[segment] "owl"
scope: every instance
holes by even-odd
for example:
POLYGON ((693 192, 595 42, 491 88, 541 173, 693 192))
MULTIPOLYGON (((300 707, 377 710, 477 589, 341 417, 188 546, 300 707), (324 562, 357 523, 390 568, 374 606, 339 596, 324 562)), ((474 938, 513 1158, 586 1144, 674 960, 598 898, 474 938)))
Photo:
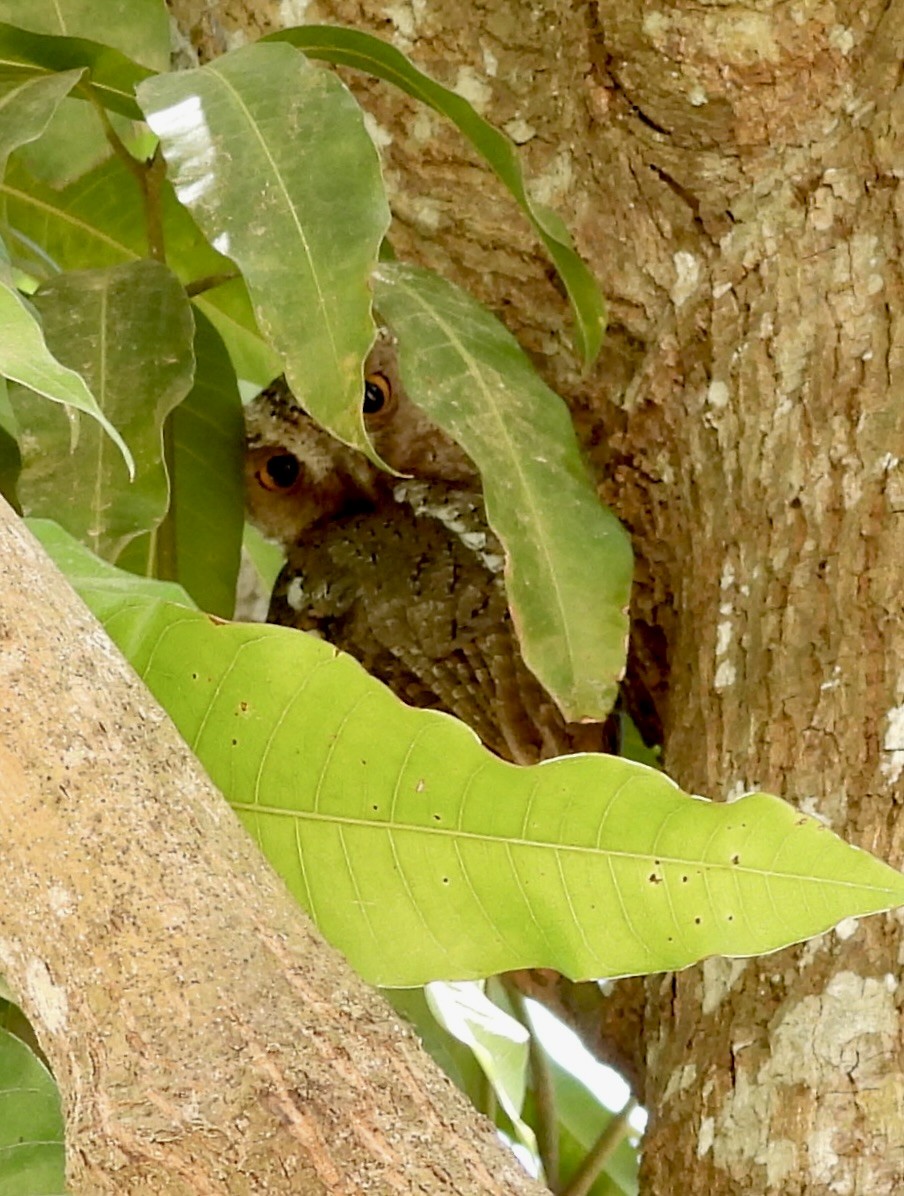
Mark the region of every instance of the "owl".
POLYGON ((572 751, 603 749, 606 733, 600 725, 569 724, 521 658, 503 583, 504 552, 486 521, 477 470, 466 454, 407 397, 400 383, 391 339, 383 334, 367 360, 362 398, 365 420, 377 452, 397 473, 387 473, 319 427, 301 408, 281 379, 256 398, 247 409, 246 493, 250 518, 265 535, 282 543, 287 559, 273 591, 268 621, 316 633, 348 653, 410 705, 447 711, 469 724, 490 751, 520 765, 572 751))

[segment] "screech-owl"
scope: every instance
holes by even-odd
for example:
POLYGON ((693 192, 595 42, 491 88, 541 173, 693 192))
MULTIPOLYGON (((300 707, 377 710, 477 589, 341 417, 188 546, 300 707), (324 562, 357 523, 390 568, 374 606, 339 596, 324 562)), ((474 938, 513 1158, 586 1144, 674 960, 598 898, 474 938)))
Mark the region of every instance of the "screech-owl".
POLYGON ((317 426, 299 406, 281 379, 247 407, 246 491, 250 518, 265 535, 281 542, 288 558, 274 589, 268 621, 317 633, 354 657, 410 705, 448 711, 470 725, 493 752, 519 764, 573 751, 600 750, 606 742, 603 727, 566 724, 554 703, 522 661, 502 581, 503 553, 485 518, 477 471, 463 450, 433 424, 405 395, 398 376, 392 343, 384 333, 367 360, 363 403, 368 429, 380 457, 405 477, 391 476, 317 426))

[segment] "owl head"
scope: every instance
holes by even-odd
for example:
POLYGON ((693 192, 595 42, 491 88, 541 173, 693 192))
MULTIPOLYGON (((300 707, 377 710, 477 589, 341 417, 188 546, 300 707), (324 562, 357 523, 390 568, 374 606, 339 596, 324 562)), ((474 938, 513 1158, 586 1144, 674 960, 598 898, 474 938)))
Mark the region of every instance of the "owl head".
MULTIPOLYGON (((251 520, 264 534, 288 547, 300 541, 306 529, 318 521, 365 508, 389 496, 395 479, 359 452, 342 443, 313 421, 280 377, 246 407, 246 500, 251 520)), ((478 485, 478 475, 469 457, 408 398, 400 382, 394 343, 390 335, 382 330, 366 362, 362 387, 362 403, 365 425, 379 455, 396 473, 473 489, 478 485)))

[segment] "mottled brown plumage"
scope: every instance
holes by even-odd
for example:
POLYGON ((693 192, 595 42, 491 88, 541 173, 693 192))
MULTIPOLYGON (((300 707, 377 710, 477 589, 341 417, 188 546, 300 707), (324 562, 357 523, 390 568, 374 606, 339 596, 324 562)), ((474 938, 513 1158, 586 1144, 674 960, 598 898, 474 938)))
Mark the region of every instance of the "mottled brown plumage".
POLYGON ((393 477, 322 430, 299 408, 282 382, 268 389, 248 409, 247 493, 250 516, 265 534, 283 543, 288 559, 274 590, 268 620, 318 633, 351 654, 409 704, 451 712, 471 726, 487 746, 504 758, 523 763, 575 750, 600 750, 602 728, 566 725, 553 702, 522 662, 502 582, 503 552, 486 523, 476 470, 466 455, 405 397, 396 374, 391 345, 384 339, 368 359, 366 413, 369 432, 382 459, 406 477, 393 477))

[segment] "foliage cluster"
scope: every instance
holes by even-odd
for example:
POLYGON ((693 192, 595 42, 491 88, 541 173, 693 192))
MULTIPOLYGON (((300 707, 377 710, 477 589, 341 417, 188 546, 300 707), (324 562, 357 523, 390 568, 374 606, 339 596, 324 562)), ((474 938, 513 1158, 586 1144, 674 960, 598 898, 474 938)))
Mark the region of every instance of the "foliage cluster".
MULTIPOLYGON (((398 339, 405 388, 468 450, 484 476, 488 513, 507 550, 507 581, 530 665, 571 718, 606 717, 624 664, 631 550, 614 517, 598 505, 562 402, 546 388, 503 326, 449 282, 393 258, 379 160, 358 104, 336 74, 314 60, 364 69, 400 87, 455 122, 517 200, 555 264, 574 308, 576 347, 590 361, 603 333, 603 302, 558 218, 532 202, 512 146, 461 98, 420 73, 399 51, 362 32, 310 26, 286 31, 194 70, 169 71, 169 23, 159 0, 112 6, 81 0, 30 5, 26 28, 13 0, 0 0, 0 235, 0 374, 10 382, 0 401, 0 484, 148 684, 297 897, 367 979, 396 988, 479 978, 521 967, 546 966, 578 979, 680 968, 710 954, 760 954, 904 899, 901 877, 768 794, 717 805, 684 794, 660 772, 630 760, 585 755, 522 770, 489 756, 466 728, 445 716, 407 709, 348 659, 287 629, 230 624, 243 535, 241 398, 283 372, 308 410, 340 438, 371 454, 361 418, 362 366, 374 336, 374 306, 398 339)), ((526 1012, 494 982, 495 1007, 466 989, 440 1017, 459 1037, 441 1031, 431 1015, 456 989, 397 997, 458 1081, 484 1105, 488 1075, 500 1126, 535 1151, 541 1071, 559 1094, 563 1192, 611 1116, 534 1047, 532 1087, 526 1084, 526 1012), (488 1034, 488 1007, 509 1014, 488 1034)), ((626 1143, 580 1184, 597 1195, 633 1190, 632 1154, 626 1143)), ((0 1154, 19 1191, 56 1191, 23 1157, 0 1154)), ((0 1076, 8 1091, 25 1065, 14 1043, 0 1076)))

